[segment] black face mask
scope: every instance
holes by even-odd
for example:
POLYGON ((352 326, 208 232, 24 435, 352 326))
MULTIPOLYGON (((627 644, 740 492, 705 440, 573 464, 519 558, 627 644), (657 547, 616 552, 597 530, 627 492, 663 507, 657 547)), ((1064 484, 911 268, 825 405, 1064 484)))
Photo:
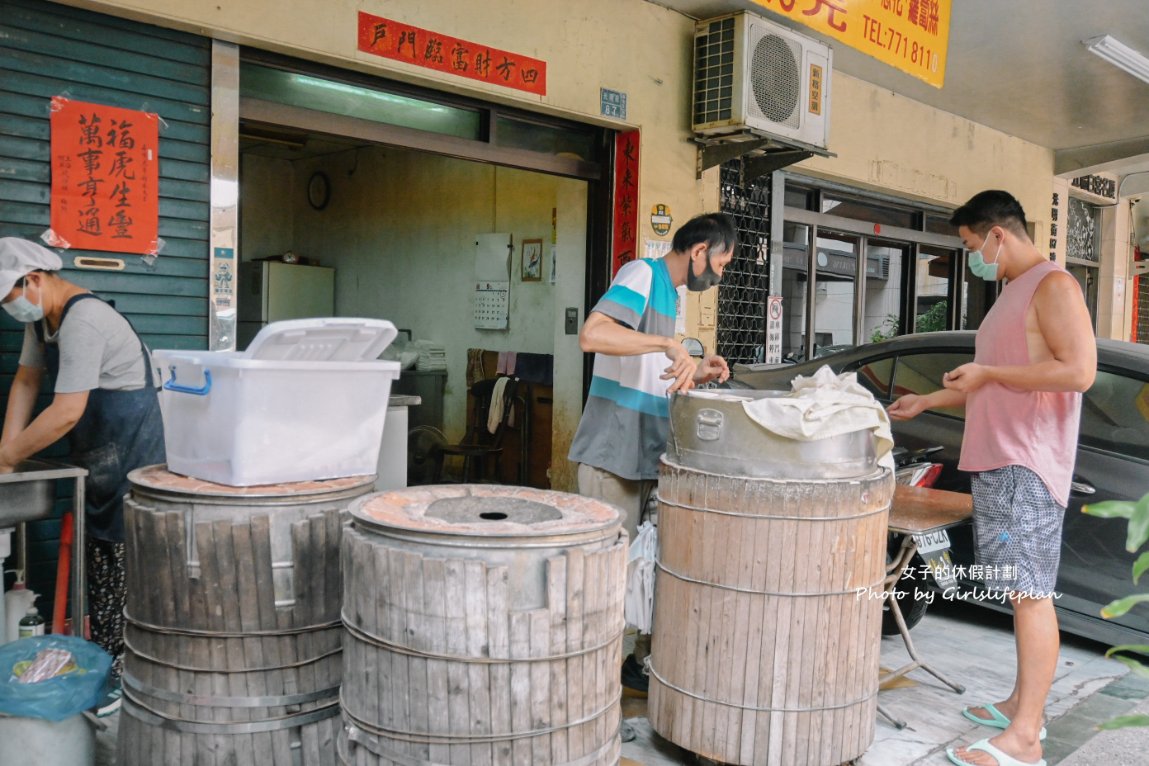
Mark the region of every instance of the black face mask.
POLYGON ((721 281, 721 277, 713 270, 709 254, 707 254, 705 268, 701 275, 695 275, 692 262, 688 262, 688 268, 686 286, 688 290, 700 292, 708 289, 716 285, 721 281))

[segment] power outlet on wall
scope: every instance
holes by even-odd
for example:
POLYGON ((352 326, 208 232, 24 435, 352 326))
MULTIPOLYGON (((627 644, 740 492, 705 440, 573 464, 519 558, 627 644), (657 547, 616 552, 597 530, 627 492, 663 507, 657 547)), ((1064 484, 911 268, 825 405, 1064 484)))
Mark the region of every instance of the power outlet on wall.
POLYGON ((565 334, 572 335, 578 334, 579 330, 579 322, 578 309, 575 307, 568 307, 565 311, 565 334))

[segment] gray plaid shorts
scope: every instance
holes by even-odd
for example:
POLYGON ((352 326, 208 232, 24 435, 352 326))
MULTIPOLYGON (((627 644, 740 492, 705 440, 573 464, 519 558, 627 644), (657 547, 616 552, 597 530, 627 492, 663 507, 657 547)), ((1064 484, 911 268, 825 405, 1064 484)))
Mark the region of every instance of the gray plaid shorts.
POLYGON ((1055 501, 1041 479, 1030 469, 1015 464, 974 474, 971 482, 974 510, 975 562, 982 567, 983 581, 987 590, 997 592, 1015 592, 1039 598, 1053 594, 1058 573, 1065 508, 1055 501))

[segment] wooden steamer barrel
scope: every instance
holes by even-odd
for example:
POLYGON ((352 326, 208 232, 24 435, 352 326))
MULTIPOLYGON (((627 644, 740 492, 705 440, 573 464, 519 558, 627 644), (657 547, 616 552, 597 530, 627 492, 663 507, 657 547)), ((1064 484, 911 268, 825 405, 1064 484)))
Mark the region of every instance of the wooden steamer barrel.
POLYGON ((490 485, 428 486, 375 494, 355 502, 343 540, 344 592, 344 684, 340 695, 345 726, 338 737, 341 762, 358 766, 456 764, 617 764, 620 756, 620 667, 627 544, 617 511, 610 505, 568 493, 490 485))
POLYGON ((132 490, 125 501, 127 595, 122 713, 119 729, 117 762, 126 766, 154 766, 158 764, 226 764, 327 766, 335 761, 338 697, 342 671, 340 605, 342 586, 339 561, 341 525, 351 500, 372 490, 373 476, 242 488, 220 485, 171 473, 162 465, 131 471, 132 490))
MULTIPOLYGON (((882 584, 885 571, 888 512, 895 486, 891 472, 876 466, 868 432, 861 443, 869 452, 850 457, 851 444, 799 445, 804 451, 817 447, 835 457, 821 466, 815 460, 767 468, 787 473, 788 479, 738 475, 679 464, 672 458, 691 453, 673 438, 661 463, 658 493, 659 559, 657 563, 648 716, 655 732, 695 753, 723 763, 751 766, 838 766, 862 755, 873 740, 877 705, 882 584), (819 470, 836 478, 812 478, 819 470)), ((723 412, 723 403, 709 400, 674 425, 680 440, 697 432, 703 436, 692 447, 711 451, 698 459, 721 464, 713 425, 757 428, 734 402, 723 412), (695 414, 700 428, 687 428, 695 414)), ((725 445, 733 456, 752 461, 758 446, 741 442, 725 445)), ((782 460, 782 450, 774 450, 766 460, 782 460)))

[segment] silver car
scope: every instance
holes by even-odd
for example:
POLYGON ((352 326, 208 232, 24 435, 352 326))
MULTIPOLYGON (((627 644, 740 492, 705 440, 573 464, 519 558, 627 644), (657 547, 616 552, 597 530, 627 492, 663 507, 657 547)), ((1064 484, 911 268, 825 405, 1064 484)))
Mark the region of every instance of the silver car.
MULTIPOLYGON (((1126 520, 1102 519, 1081 513, 1082 505, 1108 500, 1136 500, 1149 493, 1149 345, 1098 339, 1098 373, 1094 385, 1084 394, 1080 433, 1069 506, 1065 518, 1056 607, 1062 630, 1105 643, 1149 643, 1149 609, 1135 608, 1119 619, 1104 620, 1098 612, 1113 599, 1134 593, 1149 593, 1149 576, 1134 586, 1130 570, 1137 555, 1125 550, 1126 520)), ((811 375, 824 364, 838 372, 853 372, 884 406, 907 393, 926 394, 942 387, 942 374, 973 360, 974 332, 937 332, 902 336, 886 341, 860 346, 797 365, 737 367, 728 385, 733 388, 788 390, 795 375, 811 375)), ((969 492, 969 475, 956 470, 964 427, 963 410, 930 410, 913 419, 892 423, 896 444, 912 451, 939 445, 944 448, 930 458, 945 466, 935 487, 969 492)), ((954 563, 966 568, 973 563, 971 531, 968 525, 951 531, 954 563)), ((991 607, 1009 609, 991 601, 976 601, 991 607)))

